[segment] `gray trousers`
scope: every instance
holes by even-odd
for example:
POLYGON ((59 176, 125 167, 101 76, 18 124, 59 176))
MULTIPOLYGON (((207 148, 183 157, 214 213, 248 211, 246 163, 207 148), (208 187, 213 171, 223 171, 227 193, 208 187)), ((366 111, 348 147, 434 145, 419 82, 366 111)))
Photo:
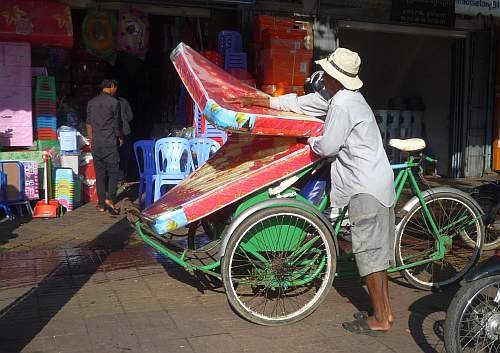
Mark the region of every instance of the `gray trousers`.
POLYGON ((357 194, 351 198, 348 208, 351 225, 352 246, 359 272, 362 277, 372 273, 382 271, 388 269, 394 262, 395 220, 394 207, 386 207, 382 204, 373 196, 369 194, 357 194))

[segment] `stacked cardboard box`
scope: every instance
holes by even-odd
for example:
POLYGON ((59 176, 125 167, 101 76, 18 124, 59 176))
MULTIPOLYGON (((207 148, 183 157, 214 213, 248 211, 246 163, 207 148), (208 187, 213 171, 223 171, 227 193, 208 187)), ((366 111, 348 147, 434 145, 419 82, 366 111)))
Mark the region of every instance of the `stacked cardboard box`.
POLYGON ((279 95, 289 93, 303 94, 303 84, 305 80, 309 75, 311 71, 312 57, 312 50, 306 45, 308 36, 308 32, 306 30, 295 28, 295 23, 293 19, 281 18, 266 16, 259 16, 256 21, 254 32, 254 37, 256 52, 256 64, 257 76, 262 90, 267 93, 273 95, 279 95))

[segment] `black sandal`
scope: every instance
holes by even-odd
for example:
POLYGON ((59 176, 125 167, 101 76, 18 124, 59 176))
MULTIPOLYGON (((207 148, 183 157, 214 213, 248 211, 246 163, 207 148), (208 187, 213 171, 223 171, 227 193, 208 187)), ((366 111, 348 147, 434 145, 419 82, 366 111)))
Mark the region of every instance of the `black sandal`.
POLYGON ((120 214, 120 213, 119 209, 113 208, 115 207, 107 206, 107 210, 111 216, 119 216, 120 214))
POLYGON ((368 312, 366 311, 359 311, 353 314, 354 319, 359 320, 366 320, 369 316, 368 312))
POLYGON ((344 322, 342 325, 344 329, 352 333, 359 334, 361 334, 373 337, 379 337, 384 335, 388 331, 384 330, 374 330, 370 328, 366 319, 357 319, 351 322, 344 322))

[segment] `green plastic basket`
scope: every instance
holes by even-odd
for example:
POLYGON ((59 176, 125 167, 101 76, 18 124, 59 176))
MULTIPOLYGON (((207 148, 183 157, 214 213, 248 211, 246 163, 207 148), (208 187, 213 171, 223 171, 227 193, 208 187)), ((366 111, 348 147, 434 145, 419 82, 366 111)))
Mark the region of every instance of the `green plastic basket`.
POLYGON ((58 140, 37 140, 37 150, 41 151, 49 149, 59 149, 58 140))
POLYGON ((56 100, 56 89, 55 80, 54 76, 37 76, 36 81, 35 99, 47 99, 56 100), (42 89, 42 86, 49 86, 45 88, 47 89, 42 89))

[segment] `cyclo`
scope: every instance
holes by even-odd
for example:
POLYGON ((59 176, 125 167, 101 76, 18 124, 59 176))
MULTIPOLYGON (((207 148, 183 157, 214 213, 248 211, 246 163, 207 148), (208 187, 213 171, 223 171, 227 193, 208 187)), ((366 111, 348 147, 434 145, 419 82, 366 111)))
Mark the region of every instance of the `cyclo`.
MULTIPOLYGON (((181 42, 170 57, 195 103, 204 108, 202 113, 217 127, 234 132, 225 145, 201 167, 143 212, 131 207, 127 209, 128 218, 144 242, 190 272, 199 271, 222 280, 229 303, 241 316, 255 323, 265 325, 281 325, 301 320, 313 312, 327 296, 337 272, 337 261, 348 254, 341 254, 339 234, 346 218, 346 208, 333 220, 325 215, 330 203, 326 169, 329 164, 320 159, 297 137, 319 135, 322 128, 322 120, 293 114, 284 114, 264 108, 241 108, 224 103, 224 97, 234 94, 238 96, 261 94, 253 88, 242 84, 181 42), (211 240, 197 247, 194 237, 199 221, 211 240), (182 227, 189 227, 188 242, 170 233, 182 227)), ((479 259, 484 235, 482 216, 479 206, 468 194, 450 187, 430 188, 422 192, 417 181, 423 162, 436 162, 420 152, 426 143, 418 139, 390 141, 393 147, 408 153, 407 161, 392 168, 398 172, 395 178, 396 203, 405 189, 411 191, 412 197, 402 207, 398 207, 394 249, 396 262, 389 272, 400 272, 409 283, 421 289, 434 289, 459 281, 479 259)))

